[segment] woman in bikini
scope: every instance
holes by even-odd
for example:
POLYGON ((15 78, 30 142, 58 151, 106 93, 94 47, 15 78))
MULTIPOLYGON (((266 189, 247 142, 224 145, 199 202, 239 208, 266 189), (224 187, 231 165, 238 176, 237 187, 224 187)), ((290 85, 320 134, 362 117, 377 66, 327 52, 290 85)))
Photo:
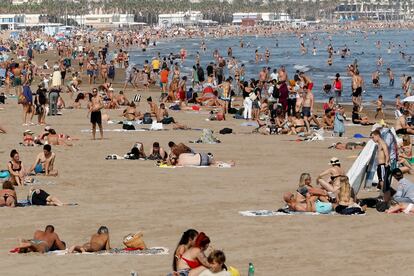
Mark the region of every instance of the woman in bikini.
POLYGON ((127 121, 134 121, 137 119, 143 119, 143 114, 140 112, 136 110, 136 106, 134 102, 131 102, 127 108, 123 111, 123 115, 121 116, 125 117, 127 121))
POLYGON ((19 154, 17 150, 13 149, 10 154, 11 160, 8 164, 8 170, 10 174, 10 179, 13 184, 16 185, 22 186, 24 182, 25 172, 22 161, 20 161, 19 154))
POLYGON ((210 264, 209 264, 204 252, 209 247, 210 241, 209 237, 205 235, 206 234, 202 232, 198 234, 193 246, 183 253, 177 264, 177 271, 178 273, 182 272, 186 273, 187 271, 189 276, 197 275, 206 269, 210 268, 210 264))
POLYGON ((17 197, 16 193, 14 189, 13 183, 10 181, 5 181, 2 186, 2 190, 0 190, 0 207, 8 206, 9 207, 16 207, 17 201, 17 197))
POLYGON ((331 167, 325 171, 320 174, 317 179, 317 183, 322 186, 323 190, 324 189, 330 193, 330 197, 335 197, 334 194, 337 195, 339 191, 340 187, 340 182, 339 180, 340 176, 344 176, 346 175, 345 171, 341 168, 340 160, 338 158, 334 157, 330 160, 331 167), (331 177, 330 178, 329 182, 323 178, 327 176, 331 177))
POLYGON ((172 266, 173 267, 173 271, 176 272, 178 263, 184 253, 194 246, 196 237, 197 237, 198 233, 196 230, 192 229, 188 229, 188 230, 184 232, 176 248, 172 266))

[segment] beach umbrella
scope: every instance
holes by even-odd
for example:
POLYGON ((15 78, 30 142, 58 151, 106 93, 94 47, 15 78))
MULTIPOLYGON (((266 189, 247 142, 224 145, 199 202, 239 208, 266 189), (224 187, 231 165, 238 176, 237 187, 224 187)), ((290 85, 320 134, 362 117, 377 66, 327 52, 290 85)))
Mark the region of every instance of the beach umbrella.
POLYGON ((410 97, 407 97, 401 101, 405 102, 414 102, 414 96, 408 96, 410 97))

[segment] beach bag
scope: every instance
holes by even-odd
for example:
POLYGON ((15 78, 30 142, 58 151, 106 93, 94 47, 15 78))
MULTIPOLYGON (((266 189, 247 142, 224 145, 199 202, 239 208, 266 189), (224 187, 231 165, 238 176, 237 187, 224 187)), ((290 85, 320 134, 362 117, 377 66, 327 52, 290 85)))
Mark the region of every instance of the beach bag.
POLYGON ((249 95, 249 98, 253 101, 255 101, 257 99, 257 95, 255 93, 251 92, 249 95))
POLYGON ((18 104, 26 104, 27 102, 27 100, 25 96, 24 97, 24 93, 23 95, 22 93, 18 95, 18 104))
POLYGON ((143 250, 148 248, 147 247, 143 239, 143 233, 141 232, 140 232, 133 234, 129 234, 123 238, 123 243, 127 248, 143 250))
POLYGON ((130 124, 123 124, 123 127, 121 127, 125 130, 135 130, 135 129, 134 125, 130 124))
POLYGON ((230 134, 234 131, 230 128, 223 128, 223 129, 219 131, 219 133, 224 135, 225 134, 230 134))
POLYGON ((141 95, 139 94, 135 94, 134 99, 133 97, 133 102, 140 102, 141 98, 141 95))
POLYGON ((143 119, 143 124, 151 124, 153 123, 153 119, 151 118, 151 114, 149 113, 145 113, 143 119))

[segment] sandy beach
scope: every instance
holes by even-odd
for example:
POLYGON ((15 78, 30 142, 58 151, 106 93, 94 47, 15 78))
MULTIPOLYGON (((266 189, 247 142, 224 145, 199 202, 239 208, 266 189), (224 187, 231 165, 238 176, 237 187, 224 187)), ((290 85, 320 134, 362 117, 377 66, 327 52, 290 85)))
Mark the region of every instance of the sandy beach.
MULTIPOLYGON (((387 215, 370 209, 365 216, 310 216, 242 217, 238 211, 264 209, 275 210, 283 206, 282 192, 295 190, 301 173, 309 171, 315 183, 318 174, 329 167, 329 159, 333 156, 338 157, 347 171, 360 151, 327 149, 332 143, 351 139, 335 138, 314 142, 296 142, 297 137, 288 135, 266 136, 251 133, 253 127, 240 126, 245 121, 232 119, 218 122, 206 121, 206 112, 169 112, 180 122, 194 128, 211 128, 223 143, 214 145, 189 144, 189 140, 196 140, 202 132, 193 130, 176 130, 136 132, 106 132, 104 141, 92 141, 90 133, 80 132, 90 127, 86 109, 76 110, 64 109, 63 116, 47 117, 46 121, 59 132, 80 138, 72 147, 52 147, 57 156, 56 165, 60 175, 56 178, 36 177, 44 183, 37 186, 67 202, 77 202, 79 206, 52 207, 1 208, 0 217, 3 226, 0 230, 0 261, 3 273, 21 275, 129 275, 130 271, 137 271, 140 276, 166 275, 171 269, 174 249, 181 235, 188 227, 203 231, 212 239, 212 248, 224 250, 228 264, 239 269, 242 275, 247 275, 248 262, 255 264, 256 275, 388 275, 413 275, 414 264, 409 257, 414 251, 410 243, 411 237, 412 218, 406 215, 387 215), (35 229, 42 229, 48 224, 53 224, 58 234, 69 246, 86 242, 101 224, 109 227, 112 247, 123 247, 122 239, 125 235, 141 230, 148 247, 162 246, 170 249, 170 254, 162 256, 117 256, 71 255, 57 256, 33 254, 24 255, 8 254, 9 250, 18 245, 18 238, 31 238, 35 229), (217 160, 235 160, 236 166, 230 169, 208 168, 183 168, 167 169, 155 167, 155 161, 105 160, 106 156, 113 153, 123 155, 138 141, 143 142, 146 152, 156 140, 166 149, 169 141, 186 143, 199 152, 212 152, 217 160), (236 134, 219 135, 218 131, 225 127, 232 128, 236 134)), ((22 111, 15 99, 9 99, 7 104, 0 106, 0 122, 8 131, 8 135, 0 135, 0 169, 6 169, 10 150, 16 148, 20 153, 20 157, 26 167, 31 166, 42 147, 19 147, 26 126, 22 126, 22 111)), ((358 132, 369 137, 370 127, 347 127, 346 138, 358 132)), ((113 120, 121 119, 122 110, 105 110, 113 120)), ((25 199, 29 187, 17 187, 18 199, 25 199)), ((159 95, 158 88, 142 94, 144 99, 150 95, 156 99, 159 95)), ((359 196, 377 196, 378 192, 362 191, 359 196)), ((142 111, 150 109, 143 100, 137 108, 142 111)), ((42 129, 41 125, 29 127, 38 135, 42 129)), ((136 92, 128 89, 125 94, 131 99, 136 92)), ((104 125, 104 129, 115 129, 122 125, 104 125)), ((39 65, 46 56, 38 56, 36 60, 39 65)), ((117 92, 122 86, 118 83, 113 86, 117 92)), ((64 94, 67 105, 71 103, 68 95, 64 94)), ((123 79, 123 73, 119 70, 118 77, 123 79)))

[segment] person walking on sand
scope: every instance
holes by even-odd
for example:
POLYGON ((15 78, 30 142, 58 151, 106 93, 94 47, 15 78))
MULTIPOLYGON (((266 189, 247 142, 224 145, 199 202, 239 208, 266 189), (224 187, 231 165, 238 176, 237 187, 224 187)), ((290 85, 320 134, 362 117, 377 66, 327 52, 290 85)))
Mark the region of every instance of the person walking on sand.
POLYGON ((102 99, 98 93, 98 91, 95 87, 92 92, 93 97, 92 98, 91 102, 91 106, 89 110, 90 116, 90 121, 92 125, 92 136, 94 141, 96 138, 96 125, 98 125, 100 133, 100 138, 103 139, 103 135, 102 118, 101 110, 104 106, 102 100, 102 99))

